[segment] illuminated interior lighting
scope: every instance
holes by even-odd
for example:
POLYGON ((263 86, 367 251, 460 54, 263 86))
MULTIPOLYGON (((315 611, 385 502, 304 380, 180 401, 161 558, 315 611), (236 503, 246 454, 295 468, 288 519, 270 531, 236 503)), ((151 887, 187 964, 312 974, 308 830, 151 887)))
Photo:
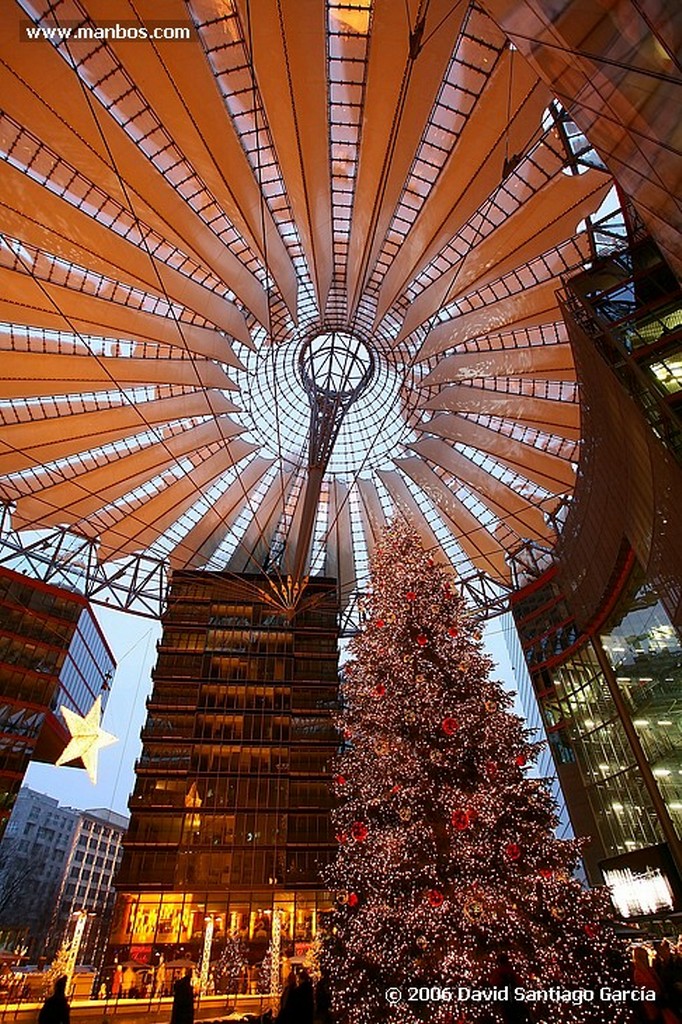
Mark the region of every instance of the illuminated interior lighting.
POLYGON ((659 869, 650 868, 639 874, 634 873, 628 868, 620 870, 604 870, 605 881, 611 890, 612 901, 624 918, 668 910, 674 907, 674 896, 669 882, 659 869))

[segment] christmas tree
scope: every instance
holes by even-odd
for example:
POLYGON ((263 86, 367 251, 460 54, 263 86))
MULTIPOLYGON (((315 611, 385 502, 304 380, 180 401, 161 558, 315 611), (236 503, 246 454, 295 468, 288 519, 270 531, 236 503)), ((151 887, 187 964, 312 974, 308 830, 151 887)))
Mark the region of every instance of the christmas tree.
POLYGON ((320 980, 321 972, 321 957, 323 946, 323 933, 319 931, 306 951, 303 962, 303 967, 307 972, 315 985, 320 980))
POLYGON ((214 972, 217 991, 224 993, 235 993, 239 991, 239 986, 242 979, 247 962, 246 947, 237 933, 228 933, 225 942, 225 946, 217 963, 214 972))
POLYGON ((44 973, 43 991, 46 996, 51 994, 55 983, 60 977, 65 976, 70 980, 69 973, 73 971, 72 961, 73 961, 71 946, 72 946, 72 941, 71 937, 65 937, 55 954, 51 963, 44 973))
POLYGON ((273 987, 273 965, 272 940, 268 945, 265 955, 259 966, 257 984, 257 988, 258 994, 264 995, 271 994, 273 987))
POLYGON ((630 987, 625 955, 607 924, 611 902, 603 891, 586 890, 573 876, 582 844, 555 838, 555 809, 545 781, 526 777, 539 748, 510 709, 513 700, 490 676, 493 662, 483 653, 478 625, 457 592, 452 575, 430 559, 409 527, 397 524, 387 531, 375 553, 365 626, 351 643, 351 659, 345 667, 340 725, 347 747, 335 765, 334 790, 340 804, 333 813, 339 851, 325 878, 336 899, 334 925, 324 953, 339 1024, 377 1024, 384 1021, 474 1022, 507 1019, 559 1022, 624 1022, 632 1019, 618 993, 630 987))
POLYGON ((50 994, 54 983, 64 975, 67 979, 67 994, 71 985, 88 916, 87 912, 79 911, 69 923, 63 935, 61 943, 49 967, 44 975, 44 994, 50 994))

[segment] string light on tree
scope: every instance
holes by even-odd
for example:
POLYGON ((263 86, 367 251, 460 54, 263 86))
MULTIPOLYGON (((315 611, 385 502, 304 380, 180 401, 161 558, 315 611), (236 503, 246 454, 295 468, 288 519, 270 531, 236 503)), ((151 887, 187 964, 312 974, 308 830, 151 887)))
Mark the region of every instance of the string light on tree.
POLYGON ((257 988, 258 994, 271 996, 272 992, 273 961, 272 950, 272 941, 269 942, 265 955, 259 967, 257 982, 257 988))
MULTIPOLYGON (((411 1024, 428 1019, 430 1024, 489 1020, 490 1005, 456 1001, 459 987, 481 991, 492 984, 499 954, 508 954, 513 970, 529 990, 630 988, 626 954, 607 923, 612 908, 606 891, 585 890, 573 876, 582 843, 555 838, 555 810, 545 782, 526 777, 539 749, 512 710, 512 698, 490 676, 493 662, 483 653, 476 620, 463 603, 448 572, 428 558, 410 527, 398 523, 386 532, 373 557, 371 595, 367 597, 364 630, 351 642, 351 659, 345 667, 340 728, 347 746, 334 767, 333 790, 340 803, 333 813, 339 851, 324 880, 336 896, 333 925, 322 958, 329 972, 338 1024, 411 1024), (406 1000, 410 990, 450 989, 455 999, 423 1006, 406 1000), (403 1001, 391 1004, 385 997, 388 989, 401 989, 403 1001)), ((552 1002, 533 1004, 534 1021, 545 1024, 621 1024, 632 1019, 629 1007, 597 998, 583 1004, 552 1002)))
POLYGON ((306 970, 315 984, 320 980, 321 974, 320 968, 323 945, 323 934, 319 931, 306 951, 304 958, 303 966, 306 970))
POLYGON ((88 917, 88 911, 82 910, 72 915, 73 921, 73 931, 69 934, 71 927, 71 920, 68 925, 61 944, 45 976, 51 986, 57 979, 63 976, 67 977, 66 988, 66 994, 70 992, 71 986, 88 917))
POLYGON ((225 946, 216 966, 215 975, 218 991, 226 993, 233 993, 239 991, 239 984, 248 962, 246 948, 238 933, 234 932, 227 935, 225 941, 225 946))

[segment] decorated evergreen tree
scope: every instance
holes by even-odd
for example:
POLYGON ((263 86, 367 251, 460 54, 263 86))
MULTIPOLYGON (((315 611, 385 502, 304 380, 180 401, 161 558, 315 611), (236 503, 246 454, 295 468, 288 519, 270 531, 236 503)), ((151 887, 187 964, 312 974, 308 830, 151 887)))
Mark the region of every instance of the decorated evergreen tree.
POLYGON ((306 951, 303 962, 303 967, 307 972, 315 985, 319 981, 321 974, 321 956, 323 945, 323 933, 319 931, 306 951))
POLYGON ((352 643, 350 662, 346 664, 340 725, 347 744, 335 767, 334 790, 340 802, 333 816, 340 849, 325 878, 336 899, 335 921, 325 954, 339 1024, 376 1024, 380 1022, 525 1020, 529 1009, 535 1022, 625 1022, 632 1016, 618 994, 631 986, 625 955, 609 926, 610 901, 604 891, 587 890, 572 876, 582 848, 579 842, 557 840, 554 805, 545 782, 526 775, 540 748, 510 709, 513 701, 490 676, 492 661, 481 651, 481 634, 448 572, 430 559, 409 527, 397 523, 386 533, 374 555, 366 625, 352 643))
POLYGON ((55 981, 65 975, 67 981, 66 990, 68 995, 72 981, 88 917, 86 911, 80 911, 70 919, 64 932, 61 943, 50 965, 44 974, 44 994, 50 994, 55 981))
POLYGON ((257 987, 258 994, 265 995, 271 993, 272 987, 273 960, 272 945, 272 941, 269 942, 265 955, 259 966, 258 972, 257 987))
POLYGON ((247 958, 245 945, 237 933, 228 933, 225 942, 225 946, 216 964, 214 972, 217 991, 223 993, 236 993, 239 989, 239 983, 247 964, 247 958))
POLYGON ((51 994, 55 982, 61 977, 65 975, 69 978, 69 972, 73 971, 72 963, 73 959, 72 954, 72 937, 65 937, 57 950, 51 963, 44 973, 44 983, 43 987, 45 995, 51 994))

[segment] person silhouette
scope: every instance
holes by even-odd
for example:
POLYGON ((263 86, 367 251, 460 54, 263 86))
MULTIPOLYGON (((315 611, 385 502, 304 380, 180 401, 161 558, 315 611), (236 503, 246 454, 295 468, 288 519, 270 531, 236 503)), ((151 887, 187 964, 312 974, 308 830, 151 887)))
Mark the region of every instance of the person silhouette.
POLYGON ((294 1007, 295 1005, 294 1018, 297 1024, 313 1024, 314 1016, 314 992, 311 978, 306 970, 302 969, 299 975, 299 979, 295 994, 294 1007))
POLYGON ((70 1010, 68 1001, 66 995, 67 976, 63 975, 55 981, 53 994, 46 999, 39 1013, 38 1020, 38 1024, 69 1024, 70 1018, 70 1010))
POLYGON ((281 993, 279 1013, 276 1019, 278 1024, 295 1024, 295 1008, 297 981, 295 973, 292 971, 289 975, 281 993))
POLYGON ((173 989, 173 1003, 170 1024, 193 1024, 194 1018, 194 992, 192 984, 192 968, 187 968, 183 977, 175 982, 173 989))
POLYGON ((495 988, 502 989, 506 988, 510 991, 507 999, 500 1001, 499 1006, 505 1024, 531 1024, 531 1019, 525 1006, 514 999, 513 994, 515 988, 520 985, 520 980, 511 963, 509 956, 504 952, 499 952, 496 959, 496 966, 491 976, 491 983, 495 988))

